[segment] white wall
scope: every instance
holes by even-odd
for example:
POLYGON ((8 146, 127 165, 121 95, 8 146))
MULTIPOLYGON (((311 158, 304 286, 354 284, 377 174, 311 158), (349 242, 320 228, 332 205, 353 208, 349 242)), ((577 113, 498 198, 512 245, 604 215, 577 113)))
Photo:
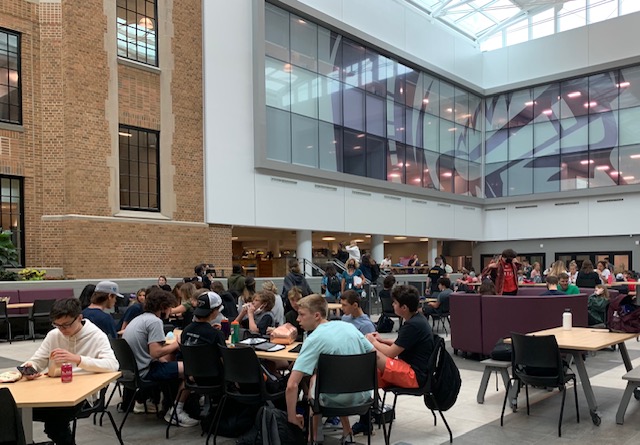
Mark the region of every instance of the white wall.
POLYGON ((483 74, 481 84, 485 90, 497 89, 502 90, 583 74, 618 64, 622 61, 629 61, 640 56, 637 43, 640 38, 640 13, 634 13, 598 23, 496 50, 483 53, 483 74))

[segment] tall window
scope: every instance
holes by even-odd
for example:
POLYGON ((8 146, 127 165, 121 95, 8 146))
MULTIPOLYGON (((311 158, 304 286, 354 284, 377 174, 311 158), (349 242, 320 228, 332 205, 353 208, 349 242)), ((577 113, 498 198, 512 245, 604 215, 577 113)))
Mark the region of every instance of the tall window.
POLYGON ((25 264, 24 253, 24 238, 23 229, 24 225, 23 192, 23 178, 0 175, 0 230, 10 230, 12 233, 11 239, 18 252, 18 259, 21 265, 25 264))
POLYGON ((119 133, 120 197, 120 208, 129 210, 160 211, 159 193, 160 189, 159 176, 159 132, 120 125, 119 133))
POLYGON ((157 7, 156 0, 117 0, 117 34, 118 56, 155 66, 158 66, 157 48, 157 7))
POLYGON ((20 38, 19 34, 0 28, 0 122, 5 122, 21 124, 22 120, 20 78, 20 38))

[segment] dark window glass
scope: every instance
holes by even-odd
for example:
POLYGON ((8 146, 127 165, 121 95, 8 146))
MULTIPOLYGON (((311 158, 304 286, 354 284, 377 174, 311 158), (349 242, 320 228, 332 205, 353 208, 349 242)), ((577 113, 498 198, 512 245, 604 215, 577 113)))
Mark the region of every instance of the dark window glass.
POLYGON ((453 193, 454 191, 455 160, 455 158, 448 156, 440 156, 438 166, 438 173, 440 184, 440 190, 446 192, 453 193))
POLYGON ((418 110, 422 108, 422 89, 420 71, 410 70, 405 74, 405 89, 404 93, 405 97, 405 103, 408 107, 412 107, 418 109, 418 110))
POLYGON ((589 77, 589 95, 588 108, 590 114, 607 112, 617 108, 619 88, 617 86, 616 72, 613 71, 599 74, 589 77))
POLYGON ((622 148, 611 148, 600 150, 591 150, 589 156, 589 188, 612 186, 620 183, 621 185, 634 184, 640 182, 639 169, 640 163, 636 160, 640 155, 637 147, 633 147, 628 151, 622 148), (624 166, 619 169, 619 158, 620 164, 624 166), (636 158, 632 157, 636 154, 636 158))
POLYGON ((439 183, 437 170, 437 166, 439 157, 439 153, 427 150, 424 150, 424 154, 425 160, 423 167, 423 187, 431 189, 439 189, 439 183))
POLYGON ((369 136, 368 135, 366 144, 367 148, 366 153, 367 177, 381 180, 385 180, 385 139, 369 136))
POLYGON ((508 162, 497 162, 495 163, 490 163, 485 165, 485 196, 488 198, 500 197, 507 196, 507 190, 508 180, 507 176, 508 162))
MULTIPOLYGON (((617 170, 617 165, 611 161, 611 169, 606 171, 608 172, 619 171, 618 175, 609 174, 614 185, 617 177, 620 176, 620 185, 635 184, 640 183, 640 145, 619 147, 619 165, 621 171, 617 170)), ((610 162, 615 151, 613 150, 605 159, 610 162)))
POLYGON ((120 198, 120 208, 130 210, 160 211, 160 204, 159 195, 160 191, 159 174, 159 132, 155 131, 121 125, 119 129, 120 198))
POLYGON ((405 151, 405 180, 406 184, 421 187, 423 182, 424 158, 424 153, 422 149, 410 146, 406 146, 405 151))
POLYGON ((424 145, 423 140, 423 133, 424 127, 423 122, 425 114, 413 108, 406 108, 406 118, 405 137, 407 145, 410 145, 422 147, 424 145))
POLYGON ((385 136, 386 123, 385 106, 385 100, 382 98, 371 94, 367 94, 366 99, 366 132, 383 137, 385 136))
POLYGON ((0 175, 0 230, 4 231, 8 230, 11 231, 11 241, 17 250, 19 266, 25 265, 24 232, 24 205, 23 178, 0 175))
POLYGON ((342 36, 326 29, 318 26, 318 72, 326 76, 339 80, 342 63, 342 36))
POLYGON ((468 195, 469 189, 469 184, 467 179, 469 172, 469 162, 465 160, 455 159, 454 162, 454 167, 455 167, 453 179, 454 179, 454 186, 453 191, 457 194, 468 195))
POLYGON ((405 154, 405 149, 404 144, 389 140, 387 154, 387 181, 401 184, 405 182, 404 170, 405 154))
POLYGON ((320 122, 319 125, 319 167, 324 170, 342 172, 342 128, 336 125, 320 122))
POLYGON ((557 120, 559 117, 559 84, 551 84, 534 88, 533 93, 533 98, 534 122, 547 122, 551 120, 557 120))
POLYGON ((619 108, 627 108, 640 106, 640 66, 636 66, 634 67, 627 68, 620 70, 616 86, 619 90, 619 102, 618 104, 619 108))
POLYGON ((350 86, 363 88, 365 83, 366 52, 364 47, 352 41, 343 38, 343 68, 342 72, 343 76, 343 81, 350 86))
POLYGON ((156 0, 117 0, 117 36, 118 56, 133 60, 150 65, 158 66, 157 43, 157 9, 156 0))
POLYGON ((509 123, 510 128, 528 125, 533 120, 534 112, 534 103, 531 97, 531 91, 527 89, 525 90, 517 91, 511 94, 510 95, 508 107, 509 123))
POLYGON ((508 115, 507 110, 508 98, 506 94, 490 97, 485 100, 485 108, 486 130, 498 130, 507 127, 508 121, 508 115))
POLYGON ((368 48, 366 51, 366 60, 365 87, 367 91, 381 97, 386 97, 386 85, 387 67, 390 62, 387 58, 381 55, 377 52, 368 48))
POLYGON ((509 196, 515 196, 529 194, 533 193, 533 162, 530 160, 511 163, 508 170, 508 184, 509 196))
POLYGON ((469 162, 469 171, 468 175, 469 187, 469 195, 476 197, 482 197, 482 164, 474 162, 469 162))
POLYGON ((318 29, 317 25, 292 14, 291 17, 291 36, 290 40, 291 50, 291 63, 315 72, 317 71, 318 51, 318 29))
POLYGON ((343 93, 344 95, 343 103, 344 117, 344 126, 357 130, 364 131, 365 112, 364 97, 364 91, 356 88, 345 85, 343 93))
POLYGON ((291 114, 291 121, 292 147, 292 163, 295 164, 313 167, 318 167, 318 121, 316 120, 294 114, 291 114))
POLYGON ((423 74, 423 79, 422 86, 423 88, 422 107, 424 111, 433 115, 439 116, 440 98, 440 80, 427 74, 423 74))
POLYGON ((366 149, 365 145, 366 141, 363 133, 345 129, 344 132, 343 168, 345 173, 366 177, 366 149))
POLYGON ((458 124, 468 126, 470 125, 469 102, 469 93, 461 89, 456 87, 454 90, 454 110, 455 122, 458 124))
POLYGON ((0 29, 0 122, 5 122, 17 124, 22 124, 21 84, 20 55, 20 35, 7 30, 0 29))
POLYGON ((588 152, 584 152, 567 154, 561 154, 561 191, 584 189, 588 187, 589 167, 589 161, 588 152))

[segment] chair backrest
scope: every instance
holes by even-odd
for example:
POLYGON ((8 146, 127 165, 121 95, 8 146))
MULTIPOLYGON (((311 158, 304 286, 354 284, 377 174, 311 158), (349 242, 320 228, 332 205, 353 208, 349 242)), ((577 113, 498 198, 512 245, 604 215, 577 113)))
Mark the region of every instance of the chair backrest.
POLYGON ((7 309, 7 302, 5 301, 0 301, 0 317, 3 318, 8 318, 7 309))
POLYGON ((395 314, 392 303, 392 298, 384 297, 380 299, 383 313, 390 314, 395 314))
POLYGON ((551 378, 557 378, 559 384, 564 382, 564 377, 563 364, 556 339, 554 335, 540 336, 532 336, 516 333, 512 333, 512 361, 513 371, 520 379, 529 377, 536 378, 540 377, 551 378))
POLYGON ((185 376, 192 377, 196 379, 203 378, 214 378, 222 375, 222 367, 220 350, 216 344, 205 344, 201 345, 193 345, 189 346, 181 345, 181 351, 183 356, 184 372, 185 376))
POLYGON ((119 370, 123 372, 123 376, 131 376, 135 377, 136 381, 139 379, 139 373, 136 360, 132 350, 130 346, 126 340, 122 338, 118 338, 116 339, 109 339, 110 344, 119 363, 119 370))
POLYGON ((254 350, 249 347, 241 347, 237 346, 233 347, 219 346, 220 351, 224 365, 224 380, 229 383, 248 384, 258 384, 264 387, 264 381, 261 366, 254 350))
POLYGON ((7 440, 6 443, 10 443, 18 445, 24 445, 26 442, 22 422, 22 418, 19 412, 14 398, 8 388, 0 388, 0 405, 3 406, 2 435, 2 440, 7 440))
POLYGON ((320 354, 316 375, 316 401, 321 393, 336 394, 360 392, 373 390, 377 389, 376 351, 371 351, 363 354, 351 355, 340 355, 320 354))
POLYGON ((48 317, 56 301, 55 299, 46 299, 42 300, 36 299, 38 300, 34 300, 31 310, 30 314, 33 318, 33 316, 46 316, 48 317))

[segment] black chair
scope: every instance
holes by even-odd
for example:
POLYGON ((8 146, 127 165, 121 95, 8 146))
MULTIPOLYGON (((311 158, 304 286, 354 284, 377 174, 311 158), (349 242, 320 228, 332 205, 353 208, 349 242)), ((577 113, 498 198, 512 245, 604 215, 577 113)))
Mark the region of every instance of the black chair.
MULTIPOLYGON (((270 401, 284 398, 285 391, 283 390, 271 393, 267 391, 263 371, 255 352, 251 347, 231 347, 219 346, 223 362, 224 393, 216 412, 217 416, 212 420, 215 424, 214 433, 214 445, 216 444, 219 423, 226 401, 230 399, 246 405, 263 405, 270 401)), ((205 444, 208 445, 209 435, 205 444)))
MULTIPOLYGON (((309 402, 313 414, 320 414, 324 417, 334 417, 355 415, 368 416, 368 425, 371 425, 372 410, 378 409, 376 352, 372 351, 367 353, 355 355, 338 355, 320 354, 316 374, 315 392, 309 402), (320 394, 345 394, 371 391, 371 397, 360 404, 346 407, 329 407, 320 405, 320 394)), ((368 434, 368 444, 370 445, 372 435, 368 434)))
POLYGON ((11 345, 12 339, 12 335, 11 326, 9 318, 7 311, 7 302, 5 301, 0 301, 0 323, 3 323, 5 325, 7 332, 7 340, 11 345))
POLYGON ((38 324, 46 324, 47 329, 45 333, 51 330, 51 324, 49 316, 54 304, 57 301, 54 299, 47 299, 43 300, 34 300, 33 306, 30 308, 27 321, 28 325, 28 331, 30 336, 35 343, 38 324))
MULTIPOLYGON (((219 407, 219 403, 214 403, 215 400, 220 398, 223 394, 222 377, 222 363, 220 357, 220 351, 217 344, 204 344, 202 345, 187 346, 182 345, 180 349, 183 357, 184 375, 184 380, 185 384, 178 394, 176 399, 176 403, 183 391, 187 391, 208 397, 211 408, 214 406, 219 407)), ((177 424, 177 417, 176 406, 175 404, 172 415, 172 421, 167 425, 166 434, 166 438, 169 439, 169 430, 175 419, 177 424)), ((208 430, 207 443, 212 433, 213 422, 211 422, 208 430)), ((218 414, 216 410, 214 417, 218 414)))
POLYGON ((105 403, 107 387, 105 387, 100 390, 98 400, 92 405, 87 402, 84 403, 80 411, 73 420, 72 431, 72 436, 75 440, 77 425, 77 420, 88 418, 92 415, 101 414, 107 414, 118 439, 120 445, 124 445, 121 435, 116 425, 113 417, 111 413, 107 408, 107 403, 105 403))
POLYGON ((12 395, 8 388, 0 388, 0 413, 2 417, 2 428, 0 428, 0 443, 20 445, 26 445, 26 441, 20 412, 12 395))
MULTIPOLYGON (((429 405, 436 408, 429 408, 433 416, 435 427, 437 424, 437 418, 435 412, 437 410, 445 425, 449 434, 449 442, 452 443, 453 438, 451 429, 442 411, 438 406, 437 402, 433 393, 433 377, 435 370, 427 369, 427 378, 424 384, 418 388, 413 388, 390 387, 384 388, 384 394, 381 407, 385 407, 386 396, 390 393, 394 395, 390 421, 388 430, 386 432, 385 443, 389 445, 391 433, 398 396, 403 395, 417 396, 425 398, 425 403, 429 399, 429 405)), ((434 348, 432 355, 439 354, 439 348, 446 348, 444 340, 440 337, 434 334, 434 348)), ((438 365, 434 363, 434 367, 438 365)))
POLYGON ((432 330, 438 333, 441 325, 447 335, 448 331, 446 325, 449 324, 449 328, 451 328, 450 318, 450 314, 447 310, 447 312, 435 313, 430 314, 432 321, 432 330))
MULTIPOLYGON (((160 388, 160 383, 143 379, 140 375, 133 352, 125 339, 120 338, 118 339, 110 339, 110 344, 119 363, 122 376, 118 378, 116 386, 120 385, 124 388, 133 391, 133 395, 127 407, 121 406, 125 413, 117 432, 118 438, 122 442, 122 429, 131 411, 135 401, 136 396, 140 391, 160 388)), ((106 404, 108 407, 113 397, 117 387, 114 387, 106 404)), ((102 416, 99 423, 102 424, 102 416)))
POLYGON ((558 388, 562 393, 562 401, 558 425, 558 436, 561 437, 561 428, 566 395, 566 383, 573 380, 577 420, 579 424, 579 416, 576 377, 569 367, 562 360, 556 339, 554 335, 542 336, 529 336, 512 332, 512 368, 513 376, 509 381, 509 385, 506 391, 501 416, 501 425, 502 427, 507 398, 512 384, 524 384, 525 388, 527 407, 527 416, 530 412, 528 389, 529 384, 537 387, 558 388))
POLYGON ((395 314, 392 303, 392 298, 380 295, 380 300, 382 308, 382 313, 386 315, 391 318, 398 318, 399 322, 399 327, 401 327, 403 323, 403 318, 395 314))

